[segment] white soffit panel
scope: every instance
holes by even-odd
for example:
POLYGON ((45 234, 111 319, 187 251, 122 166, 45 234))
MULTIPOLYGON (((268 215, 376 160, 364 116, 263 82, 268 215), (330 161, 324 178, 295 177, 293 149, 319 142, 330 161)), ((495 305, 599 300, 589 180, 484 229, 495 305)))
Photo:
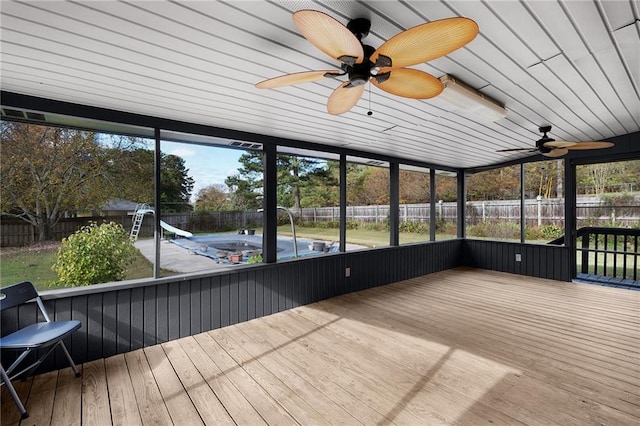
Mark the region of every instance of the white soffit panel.
POLYGON ((640 43, 640 22, 636 21, 635 23, 628 25, 613 32, 613 35, 620 50, 627 69, 629 70, 636 93, 640 93, 640 50, 638 46, 640 43))

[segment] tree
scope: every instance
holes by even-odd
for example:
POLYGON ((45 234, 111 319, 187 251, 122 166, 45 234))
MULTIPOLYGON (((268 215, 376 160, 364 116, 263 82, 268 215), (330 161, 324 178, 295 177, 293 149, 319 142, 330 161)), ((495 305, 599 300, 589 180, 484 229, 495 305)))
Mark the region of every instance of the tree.
POLYGON ((225 210, 228 206, 229 202, 228 198, 229 194, 226 186, 222 184, 213 184, 199 190, 196 197, 195 210, 196 213, 205 213, 207 212, 225 210))
MULTIPOLYGON (((119 183, 119 190, 112 196, 130 200, 140 203, 154 204, 154 151, 140 147, 141 143, 140 139, 132 138, 128 144, 118 143, 110 149, 115 160, 110 163, 109 172, 113 179, 119 183), (122 147, 129 147, 127 150, 122 147)), ((190 199, 194 184, 194 179, 188 175, 189 170, 185 166, 185 161, 180 157, 173 155, 161 153, 160 166, 160 196, 163 212, 182 212, 191 210, 190 199)), ((110 136, 110 145, 114 145, 114 141, 122 141, 121 137, 110 136)))
POLYGON ((316 170, 316 172, 308 176, 306 184, 301 189, 301 197, 300 204, 304 207, 320 207, 339 206, 340 199, 339 176, 339 162, 331 160, 327 160, 323 165, 316 170))
POLYGON ((400 183, 400 189, 399 200, 400 204, 407 204, 430 203, 430 177, 429 173, 401 170, 400 171, 399 177, 400 183))
MULTIPOLYGON (((149 203, 153 202, 154 162, 153 150, 143 149, 144 141, 135 137, 99 134, 87 131, 2 121, 0 127, 2 138, 0 168, 1 214, 23 219, 38 229, 38 239, 42 241, 51 239, 53 229, 61 218, 75 214, 80 211, 100 210, 107 200, 114 198, 124 198, 149 203)), ((183 160, 179 157, 162 154, 161 185, 162 200, 171 206, 171 211, 184 211, 190 208, 188 204, 194 180, 188 176, 183 160)))
POLYGON ((241 155, 238 160, 242 166, 238 170, 238 174, 230 176, 225 179, 225 183, 230 189, 231 195, 230 200, 232 209, 243 210, 253 210, 262 208, 262 203, 261 198, 263 194, 263 174, 262 153, 253 151, 249 151, 241 155))
POLYGON ((188 175, 188 170, 185 166, 185 160, 175 155, 161 153, 161 160, 160 181, 161 203, 163 212, 183 212, 191 210, 190 199, 194 183, 194 179, 188 175))
POLYGON ((437 203, 440 199, 446 202, 452 202, 457 200, 457 177, 452 176, 448 176, 436 174, 436 190, 435 199, 437 203))
POLYGON ((24 220, 37 228, 40 241, 51 239, 53 228, 61 218, 70 212, 100 207, 109 197, 114 184, 107 171, 111 159, 108 152, 102 148, 93 132, 9 122, 1 122, 2 144, 2 156, 0 162, 0 185, 2 200, 1 210, 3 214, 24 220))
POLYGON ((310 207, 310 205, 302 205, 303 193, 308 196, 304 200, 309 200, 316 197, 313 196, 317 186, 324 187, 323 183, 328 180, 330 177, 326 163, 321 160, 311 158, 288 155, 277 155, 278 200, 278 204, 287 207, 291 207, 298 211, 301 207, 310 207))
POLYGON ((520 167, 516 165, 491 170, 474 174, 467 178, 467 198, 469 201, 492 200, 519 199, 520 195, 520 167))

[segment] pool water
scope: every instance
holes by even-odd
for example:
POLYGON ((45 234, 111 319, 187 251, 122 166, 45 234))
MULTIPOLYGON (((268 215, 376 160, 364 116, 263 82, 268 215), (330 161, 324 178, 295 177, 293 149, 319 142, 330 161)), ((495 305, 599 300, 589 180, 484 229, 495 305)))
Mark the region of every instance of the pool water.
MULTIPOLYGON (((261 253, 262 247, 262 235, 254 235, 232 234, 210 234, 198 235, 188 238, 179 238, 170 241, 180 246, 197 254, 209 257, 219 262, 227 262, 226 257, 227 253, 242 252, 244 255, 243 261, 246 262, 250 257, 261 253)), ((293 242, 291 238, 277 238, 277 251, 279 259, 285 259, 294 257, 293 242)), ((314 250, 309 248, 314 246, 314 241, 303 239, 297 239, 298 257, 322 254, 322 251, 314 250)), ((320 242, 315 242, 316 246, 320 242)))
POLYGON ((257 245, 252 243, 231 241, 222 241, 218 242, 214 241, 206 241, 201 243, 217 250, 234 252, 236 251, 261 250, 261 245, 257 245))

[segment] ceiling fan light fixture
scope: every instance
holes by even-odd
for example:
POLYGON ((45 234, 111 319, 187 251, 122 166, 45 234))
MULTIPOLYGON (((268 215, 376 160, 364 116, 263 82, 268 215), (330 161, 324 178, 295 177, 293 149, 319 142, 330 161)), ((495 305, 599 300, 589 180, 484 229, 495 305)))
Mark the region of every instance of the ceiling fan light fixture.
POLYGON ((455 106, 457 110, 468 112, 485 119, 494 122, 506 117, 507 112, 504 106, 497 101, 483 94, 457 79, 449 75, 445 75, 438 78, 444 86, 444 91, 437 97, 455 106))

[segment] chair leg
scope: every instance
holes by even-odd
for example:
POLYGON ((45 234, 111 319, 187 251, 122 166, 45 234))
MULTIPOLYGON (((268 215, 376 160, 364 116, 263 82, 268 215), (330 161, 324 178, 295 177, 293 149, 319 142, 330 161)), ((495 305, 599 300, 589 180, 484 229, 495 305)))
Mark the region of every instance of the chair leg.
POLYGON ((63 341, 60 341, 59 343, 65 355, 68 360, 70 365, 74 372, 75 376, 75 377, 79 377, 80 375, 79 371, 78 371, 76 366, 67 349, 63 341))
POLYGON ((7 387, 8 390, 15 402, 21 414, 22 419, 26 419, 29 416, 23 404, 13 386, 3 367, 0 364, 0 377, 7 387))

